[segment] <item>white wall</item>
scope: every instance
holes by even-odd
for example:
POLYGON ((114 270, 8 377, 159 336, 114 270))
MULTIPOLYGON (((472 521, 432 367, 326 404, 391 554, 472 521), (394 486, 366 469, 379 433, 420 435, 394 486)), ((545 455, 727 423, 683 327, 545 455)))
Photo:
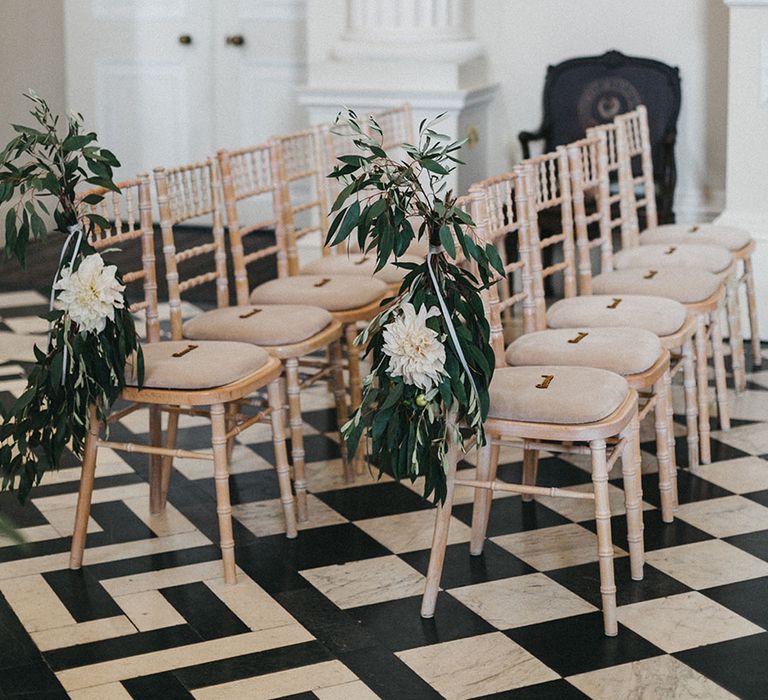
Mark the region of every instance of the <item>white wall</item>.
MULTIPOLYGON (((504 172, 519 157, 517 135, 520 130, 537 128, 541 119, 541 96, 547 65, 581 55, 596 55, 613 48, 631 55, 647 56, 680 67, 683 84, 683 105, 678 125, 676 209, 681 220, 709 219, 722 209, 725 178, 728 32, 728 9, 720 0, 474 0, 474 34, 486 49, 489 66, 488 79, 501 85, 491 113, 490 172, 504 172)), ((308 0, 308 50, 310 80, 331 51, 344 24, 344 0, 308 0)))

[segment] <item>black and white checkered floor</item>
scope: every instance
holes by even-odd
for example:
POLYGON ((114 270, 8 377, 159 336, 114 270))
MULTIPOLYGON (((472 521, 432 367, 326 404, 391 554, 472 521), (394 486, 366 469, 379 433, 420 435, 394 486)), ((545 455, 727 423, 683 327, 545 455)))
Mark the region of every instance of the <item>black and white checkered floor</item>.
MULTIPOLYGON (((77 573, 66 568, 79 473, 74 458, 33 492, 32 502, 22 508, 7 494, 0 495, 0 512, 12 519, 28 540, 23 546, 0 540, 0 697, 104 699, 145 698, 445 698, 767 698, 768 687, 768 371, 750 373, 748 393, 731 399, 734 427, 729 433, 713 432, 713 464, 679 473, 680 508, 673 526, 660 523, 653 454, 643 452, 647 564, 643 583, 629 580, 620 489, 612 488, 620 628, 617 638, 602 635, 593 513, 588 502, 546 498, 524 505, 519 496, 501 495, 495 502, 484 556, 469 557, 470 492, 459 493, 435 620, 418 617, 435 513, 414 487, 364 476, 354 486, 343 483, 332 404, 322 383, 305 395, 310 521, 293 542, 284 538, 267 428, 248 431, 235 451, 231 482, 236 521, 239 584, 226 587, 221 578, 212 474, 208 463, 177 460, 166 514, 149 517, 146 457, 101 451, 85 567, 77 573)), ((22 390, 35 336, 46 329, 37 316, 47 301, 34 291, 0 295, 0 401, 9 402, 22 390)), ((589 489, 589 475, 580 461, 548 457, 540 468, 541 483, 589 489)), ((186 419, 180 432, 180 446, 203 447, 209 439, 204 420, 186 419)), ((135 413, 113 430, 116 440, 146 433, 146 414, 135 413)), ((520 453, 502 451, 501 479, 520 479, 520 453)), ((679 439, 679 463, 685 466, 685 443, 679 439)))

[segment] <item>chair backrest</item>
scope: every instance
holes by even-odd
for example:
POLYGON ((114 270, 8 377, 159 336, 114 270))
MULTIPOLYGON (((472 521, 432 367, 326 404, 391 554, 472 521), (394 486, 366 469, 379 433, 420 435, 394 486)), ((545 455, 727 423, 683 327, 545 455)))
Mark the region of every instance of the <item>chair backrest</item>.
POLYGON ((406 103, 398 106, 378 112, 372 115, 382 130, 382 147, 386 150, 395 148, 404 143, 414 144, 414 127, 412 110, 410 104, 406 103))
POLYGON ((610 194, 607 133, 599 128, 585 138, 558 149, 567 152, 571 177, 571 191, 574 219, 578 269, 578 284, 581 295, 591 293, 592 269, 592 249, 600 249, 600 270, 610 270, 613 266, 612 232, 614 225, 621 225, 621 219, 615 222, 611 217, 611 211, 619 208, 620 193, 610 194))
POLYGON ((287 251, 287 267, 289 275, 297 275, 300 270, 298 243, 302 238, 313 234, 320 238, 318 248, 324 256, 331 254, 331 250, 323 246, 328 229, 329 195, 326 184, 325 162, 322 146, 325 131, 321 126, 275 138, 270 143, 276 162, 276 181, 279 200, 278 213, 278 226, 284 234, 287 251))
POLYGON ((278 277, 288 276, 288 260, 287 249, 280 211, 279 179, 278 166, 274 148, 267 144, 229 151, 221 149, 217 154, 234 275, 236 296, 238 305, 247 305, 250 292, 248 266, 259 261, 267 261, 274 256, 276 264, 278 277), (247 237, 252 234, 262 234, 274 232, 275 243, 246 252, 247 237))
MULTIPOLYGON (((470 188, 470 212, 474 222, 476 235, 482 244, 490 243, 496 247, 502 259, 505 274, 493 288, 488 299, 500 317, 496 319, 501 325, 501 315, 511 322, 515 306, 522 309, 523 327, 524 334, 539 329, 535 305, 534 287, 530 274, 530 266, 525 263, 529 256, 526 211, 529 205, 519 171, 493 177, 474 184, 470 188)), ((498 366, 504 366, 504 341, 502 335, 500 355, 498 346, 494 345, 498 366)))
MULTIPOLYGON (((617 128, 621 130, 626 143, 628 157, 630 162, 628 174, 632 176, 632 190, 634 194, 634 217, 639 221, 643 212, 646 228, 655 227, 658 223, 657 203, 655 193, 654 173, 651 142, 648 121, 647 108, 643 105, 639 105, 635 110, 618 116, 615 121, 617 128)), ((629 243, 635 245, 640 243, 636 240, 629 243)))
POLYGON ((129 305, 130 313, 144 312, 145 317, 147 343, 160 341, 160 329, 158 311, 157 276, 155 255, 151 189, 149 175, 144 173, 136 178, 118 183, 119 193, 103 188, 94 188, 80 194, 79 214, 96 214, 109 222, 109 227, 94 226, 89 235, 89 243, 97 251, 115 247, 122 248, 131 241, 140 241, 140 251, 130 251, 121 262, 122 279, 126 286, 140 282, 143 288, 142 299, 129 305), (99 195, 103 199, 95 204, 89 204, 84 201, 89 195, 99 195), (129 261, 141 265, 131 269, 129 261))
MULTIPOLYGON (((168 169, 160 167, 154 170, 167 279, 172 339, 177 340, 182 338, 182 320, 181 294, 203 284, 215 283, 217 307, 223 307, 229 304, 224 233, 222 221, 218 176, 212 160, 208 159, 200 162, 168 169), (199 217, 210 217, 210 241, 180 249, 176 246, 182 236, 175 236, 174 227, 199 217), (191 260, 195 261, 195 274, 185 277, 179 265, 191 260), (199 272, 201 267, 205 268, 208 263, 211 269, 206 272, 199 272)), ((200 231, 208 235, 208 227, 201 227, 200 231)))

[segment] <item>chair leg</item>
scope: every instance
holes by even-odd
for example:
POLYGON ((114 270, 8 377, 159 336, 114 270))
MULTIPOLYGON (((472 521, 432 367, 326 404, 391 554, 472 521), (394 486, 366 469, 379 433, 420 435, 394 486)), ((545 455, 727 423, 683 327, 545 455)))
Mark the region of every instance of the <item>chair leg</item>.
POLYGON ((454 496, 454 482, 458 459, 458 447, 452 443, 448 453, 448 470, 446 476, 446 497, 445 502, 437 507, 435 525, 424 593, 422 600, 421 617, 431 619, 434 615, 447 544, 454 496))
MULTIPOLYGON (((539 450, 524 449, 523 461, 522 478, 523 485, 528 485, 532 486, 536 484, 538 470, 539 456, 539 450)), ((533 494, 522 494, 522 501, 526 502, 530 502, 534 500, 533 494)))
POLYGON ((662 519, 665 523, 672 522, 674 518, 673 512, 674 504, 671 479, 671 465, 669 452, 668 419, 666 407, 666 386, 663 376, 657 380, 654 386, 655 401, 656 401, 654 414, 655 418, 656 452, 658 466, 660 499, 661 503, 662 519))
POLYGON ((282 395, 279 380, 275 380, 268 385, 268 399, 271 410, 271 420, 273 444, 275 456, 275 466, 279 485, 280 497, 283 508, 286 524, 286 537, 290 539, 297 537, 297 525, 295 504, 291 489, 290 472, 287 453, 282 406, 283 408, 282 395))
POLYGON ((746 380, 743 335, 741 325, 741 309, 738 282, 732 279, 728 283, 726 289, 726 303, 732 366, 734 378, 734 388, 737 393, 743 393, 746 389, 746 380))
POLYGON ((699 432, 697 420, 698 416, 696 379, 696 373, 693 343, 692 339, 687 339, 682 347, 683 377, 685 400, 685 407, 687 432, 688 464, 689 469, 696 469, 699 464, 699 432))
POLYGON ((622 436, 626 439, 621 458, 627 526, 627 535, 630 557, 631 579, 636 580, 643 580, 644 554, 642 499, 642 483, 640 473, 639 421, 635 415, 622 436))
POLYGON ((719 308, 711 313, 710 332, 713 351, 713 363, 715 376, 718 411, 719 426, 722 431, 726 431, 730 430, 730 421, 728 401, 722 332, 720 321, 720 310, 719 308))
POLYGON ((86 541, 88 524, 90 514, 96 467, 100 426, 98 420, 95 406, 90 406, 89 411, 89 421, 88 432, 84 448, 84 453, 72 540, 70 551, 70 569, 81 569, 86 541))
MULTIPOLYGON (((492 505, 493 493, 491 489, 475 488, 471 530, 470 554, 476 556, 482 554, 484 546, 490 512, 492 505)), ((476 480, 491 483, 495 479, 496 467, 498 462, 499 444, 493 444, 490 435, 486 434, 486 444, 478 449, 478 457, 476 471, 476 480)))
MULTIPOLYGON (((226 416, 226 424, 228 432, 233 429, 236 425, 237 416, 240 408, 236 402, 230 402, 225 406, 226 416)), ((231 463, 233 453, 235 444, 235 435, 227 439, 227 454, 228 462, 231 463)))
POLYGON ((349 483, 354 481, 354 472, 347 453, 346 443, 340 431, 348 420, 349 416, 343 373, 341 349, 340 341, 336 341, 329 346, 329 357, 331 365, 331 379, 336 409, 338 427, 339 427, 340 448, 345 481, 349 483))
POLYGON ((755 289, 754 278, 754 271, 751 257, 747 257, 744 261, 744 277, 747 297, 748 313, 750 325, 751 343, 753 364, 756 368, 762 364, 762 359, 758 318, 758 312, 755 289))
POLYGON ((696 316, 697 326, 695 337, 695 355, 697 378, 697 388, 699 408, 698 414, 700 447, 700 462, 708 465, 711 461, 709 413, 708 365, 707 354, 707 339, 706 314, 700 313, 696 316))
MULTIPOLYGON (((149 457, 150 508, 153 514, 161 511, 163 507, 164 501, 162 497, 162 471, 163 457, 152 453, 149 457), (153 496, 157 502, 153 504, 153 496)), ((162 415, 160 407, 152 404, 149 408, 149 444, 153 447, 162 447, 162 415)))
POLYGON ((671 371, 667 370, 664 374, 665 399, 667 418, 669 445, 670 479, 672 495, 673 509, 677 508, 678 495, 677 492, 677 470, 675 429, 671 371))
POLYGON ((611 529, 611 517, 608 484, 608 476, 606 456, 606 440, 595 440, 590 442, 590 447, 592 458, 592 477, 595 500, 595 509, 601 594, 604 624, 604 631, 606 636, 616 636, 618 632, 616 601, 616 589, 613 562, 614 556, 611 529))
POLYGON ((291 453, 293 465, 294 485, 296 496, 298 521, 303 522, 308 521, 307 504, 307 491, 305 475, 305 459, 303 425, 300 395, 300 383, 297 358, 290 358, 285 361, 285 368, 289 413, 289 422, 292 448, 291 453))
POLYGON ((234 540, 232 520, 232 513, 229 482, 229 467, 227 455, 227 428, 224 404, 214 404, 210 406, 211 426, 211 441, 214 460, 214 475, 220 544, 225 583, 232 584, 236 583, 236 568, 234 552, 234 540))
MULTIPOLYGON (((150 510, 151 514, 156 514, 160 513, 164 510, 171 478, 173 462, 173 456, 164 456, 161 461, 161 473, 159 493, 153 491, 153 486, 150 482, 150 510)), ((169 412, 166 432, 165 447, 169 449, 175 449, 176 445, 179 418, 179 414, 175 412, 169 412)))
MULTIPOLYGON (((359 407, 362 399, 360 367, 360 354, 359 349, 354 343, 357 333, 356 325, 352 323, 345 326, 345 333, 349 375, 349 383, 350 403, 352 412, 359 407)), ((362 474, 365 467, 365 460, 363 454, 363 444, 362 440, 358 447, 356 454, 352 456, 355 467, 356 474, 362 474)))

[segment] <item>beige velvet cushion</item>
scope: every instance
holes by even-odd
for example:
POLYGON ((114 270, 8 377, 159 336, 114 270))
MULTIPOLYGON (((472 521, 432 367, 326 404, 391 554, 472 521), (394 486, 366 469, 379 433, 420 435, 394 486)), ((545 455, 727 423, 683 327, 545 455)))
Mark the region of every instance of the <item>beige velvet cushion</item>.
POLYGON ((547 311, 547 323, 550 328, 597 327, 619 327, 626 326, 648 330, 660 337, 671 335, 678 331, 686 321, 687 315, 685 307, 680 303, 671 299, 658 297, 620 294, 613 296, 593 295, 563 299, 554 303, 547 311), (615 299, 620 299, 618 305, 615 299))
MULTIPOLYGON (((388 284, 399 284, 409 271, 389 263, 382 269, 374 274, 377 259, 371 254, 363 257, 358 253, 349 254, 337 254, 323 257, 313 261, 302 268, 301 273, 305 275, 351 275, 371 277, 372 276, 383 281, 388 284)), ((424 258, 417 258, 413 256, 405 255, 398 259, 403 262, 416 263, 422 263, 424 258)))
POLYGON ((688 267, 676 268, 637 268, 607 272, 594 277, 592 283, 592 292, 596 294, 628 294, 647 295, 664 297, 684 303, 694 303, 704 301, 714 294, 722 283, 719 277, 707 271, 688 267))
POLYGON ((629 388, 625 379, 614 373, 595 368, 544 365, 540 366, 497 368, 490 385, 490 402, 489 417, 532 422, 567 424, 593 423, 609 416, 620 406, 627 396, 629 388), (537 388, 547 374, 554 376, 546 389, 537 388))
POLYGON ((645 268, 654 269, 685 266, 708 271, 716 274, 724 272, 730 265, 732 260, 731 255, 727 248, 711 245, 687 244, 649 244, 624 249, 615 253, 613 259, 614 269, 645 268))
MULTIPOLYGON (((244 343, 211 341, 183 341, 166 341, 142 345, 145 366, 144 387, 180 390, 204 389, 224 386, 239 380, 258 370, 266 364, 270 357, 266 351, 254 345, 244 343), (181 353, 192 345, 198 346, 178 357, 174 357, 174 353, 181 353)), ((134 364, 126 367, 126 383, 134 386, 138 384, 134 364)))
POLYGON ((530 333, 522 336, 513 342, 506 351, 506 361, 513 366, 525 366, 535 364, 559 364, 573 366, 594 367, 611 371, 621 375, 639 374, 653 366, 659 359, 662 353, 662 346, 657 335, 647 330, 631 328, 575 328, 571 329, 553 329, 530 333), (569 342, 582 336, 578 342, 569 342))
POLYGON ((652 228, 647 229, 640 234, 640 245, 666 243, 692 243, 721 246, 731 251, 736 251, 749 244, 752 239, 751 234, 746 230, 738 227, 715 224, 666 224, 652 228))
POLYGON ((222 308, 203 313, 186 322, 182 328, 185 338, 235 341, 264 346, 290 345, 301 342, 317 334, 332 322, 332 317, 328 311, 317 307, 288 305, 277 305, 273 306, 242 306, 222 308))
POLYGON ((312 305, 331 311, 345 311, 366 306, 386 296, 389 287, 383 281, 363 276, 341 276, 331 277, 308 275, 301 275, 272 280, 261 285, 253 290, 250 297, 250 302, 257 305, 270 304, 312 305))

